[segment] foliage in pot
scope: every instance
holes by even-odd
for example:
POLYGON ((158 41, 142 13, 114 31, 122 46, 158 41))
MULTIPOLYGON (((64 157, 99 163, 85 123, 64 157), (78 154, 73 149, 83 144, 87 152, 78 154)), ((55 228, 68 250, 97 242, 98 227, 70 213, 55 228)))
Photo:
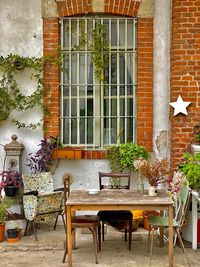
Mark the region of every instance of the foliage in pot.
POLYGON ((200 153, 193 154, 189 153, 185 153, 183 156, 184 158, 184 162, 179 165, 179 169, 186 175, 186 180, 188 181, 189 185, 192 189, 196 189, 199 190, 200 188, 200 153))
POLYGON ((146 149, 142 146, 130 142, 128 143, 118 145, 114 145, 107 147, 107 158, 109 162, 110 168, 112 172, 121 172, 127 169, 131 172, 134 170, 134 163, 133 165, 134 160, 138 158, 142 158, 146 159, 150 156, 146 149))
POLYGON ((10 207, 14 202, 12 198, 4 197, 0 197, 0 223, 4 223, 6 219, 8 212, 8 210, 10 207))
POLYGON ((22 187, 23 185, 23 183, 21 175, 18 171, 14 170, 11 168, 6 171, 4 171, 0 172, 1 181, 0 184, 0 194, 1 192, 1 191, 4 187, 5 193, 8 192, 7 196, 13 196, 12 192, 13 193, 16 193, 16 190, 22 187), (11 189, 10 193, 9 193, 8 189, 11 189))
POLYGON ((52 154, 54 149, 57 145, 56 143, 51 141, 51 139, 47 139, 47 138, 43 140, 42 139, 39 145, 39 148, 35 154, 31 153, 29 154, 27 158, 27 162, 29 162, 25 165, 31 168, 32 173, 46 172, 49 171, 50 167, 52 163, 52 154))

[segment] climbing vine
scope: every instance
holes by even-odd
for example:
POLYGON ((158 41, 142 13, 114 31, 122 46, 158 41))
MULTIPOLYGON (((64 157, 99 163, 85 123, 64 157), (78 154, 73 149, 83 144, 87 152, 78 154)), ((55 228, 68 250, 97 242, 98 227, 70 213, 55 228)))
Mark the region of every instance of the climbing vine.
MULTIPOLYGON (((38 58, 34 57, 25 57, 15 54, 10 54, 5 57, 0 56, 0 74, 2 74, 0 81, 0 121, 7 120, 13 110, 20 111, 26 111, 32 109, 36 107, 40 109, 44 113, 42 114, 47 114, 48 112, 47 106, 44 104, 43 99, 44 90, 49 90, 47 95, 51 94, 51 90, 48 86, 44 87, 43 74, 43 68, 45 64, 59 64, 59 58, 45 57, 38 58), (31 71, 31 75, 30 79, 34 80, 36 84, 36 87, 34 91, 31 95, 27 95, 23 94, 16 80, 17 74, 24 71, 25 69, 29 69, 31 71)), ((26 124, 17 120, 15 117, 11 118, 11 122, 15 124, 19 129, 20 127, 34 129, 42 124, 42 120, 35 123, 26 124)))

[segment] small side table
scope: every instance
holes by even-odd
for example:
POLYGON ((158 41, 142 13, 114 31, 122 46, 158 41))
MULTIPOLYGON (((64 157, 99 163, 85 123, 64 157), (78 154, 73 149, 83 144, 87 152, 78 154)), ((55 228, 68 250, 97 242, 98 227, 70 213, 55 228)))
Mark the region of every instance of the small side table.
POLYGON ((197 251, 197 222, 198 218, 197 213, 198 209, 197 211, 197 207, 198 201, 200 204, 200 199, 198 195, 198 192, 192 191, 192 249, 196 251, 197 251))

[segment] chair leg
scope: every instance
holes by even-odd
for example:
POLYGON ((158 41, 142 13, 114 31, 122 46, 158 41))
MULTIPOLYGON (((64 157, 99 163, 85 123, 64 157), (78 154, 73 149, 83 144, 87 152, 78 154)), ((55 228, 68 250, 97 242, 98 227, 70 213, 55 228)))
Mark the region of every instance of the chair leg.
POLYGON ((132 236, 132 220, 133 219, 129 220, 129 250, 131 250, 132 236))
POLYGON ((63 224, 65 231, 66 234, 66 225, 64 215, 62 213, 62 218, 63 224))
POLYGON ((95 260, 96 264, 98 264, 97 253, 98 253, 98 249, 97 234, 97 230, 95 226, 92 230, 93 237, 93 241, 95 254, 95 260))
POLYGON ((28 220, 27 220, 25 229, 24 236, 26 236, 28 228, 29 222, 28 220))
POLYGON ((38 241, 36 228, 35 225, 34 221, 32 221, 32 224, 33 228, 36 241, 38 241))
POLYGON ((99 247, 99 251, 101 251, 101 224, 99 224, 98 229, 98 235, 99 247))
POLYGON ((68 252, 68 250, 66 242, 65 243, 64 247, 65 245, 64 250, 65 248, 63 258, 62 260, 62 263, 65 263, 66 256, 68 252))
POLYGON ((188 259, 184 245, 179 231, 180 230, 176 229, 177 236, 180 242, 183 252, 185 255, 186 259, 188 263, 188 266, 190 266, 189 259, 188 259))
POLYGON ((150 252, 150 233, 151 227, 149 227, 148 232, 148 252, 150 252))
POLYGON ((105 239, 104 238, 104 233, 105 235, 104 230, 104 223, 102 221, 102 237, 103 243, 105 239))
POLYGON ((151 241, 150 254, 150 265, 151 267, 151 263, 153 248, 154 234, 154 227, 151 227, 151 232, 152 230, 151 235, 151 241))
POLYGON ((59 214, 56 218, 53 230, 57 229, 56 228, 57 223, 58 219, 59 214))
POLYGON ((126 225, 125 232, 125 243, 127 240, 127 227, 126 225))

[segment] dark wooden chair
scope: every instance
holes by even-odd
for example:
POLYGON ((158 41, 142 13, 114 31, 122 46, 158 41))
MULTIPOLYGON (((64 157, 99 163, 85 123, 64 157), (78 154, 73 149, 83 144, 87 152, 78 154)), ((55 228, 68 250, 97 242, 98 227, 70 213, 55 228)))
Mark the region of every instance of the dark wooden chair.
MULTIPOLYGON (((132 223, 133 215, 131 211, 127 210, 122 210, 118 211, 112 210, 101 210, 103 211, 99 211, 97 215, 99 216, 101 224, 99 227, 99 248, 101 251, 101 232, 102 234, 102 238, 103 242, 105 240, 104 235, 104 224, 108 224, 121 231, 125 231, 125 241, 127 241, 127 231, 129 234, 129 250, 131 250, 132 230, 132 223)), ((130 182, 131 174, 129 173, 105 173, 99 172, 99 186, 100 190, 107 189, 122 189, 129 190, 130 188, 130 182)))
MULTIPOLYGON (((96 215, 82 215, 78 216, 72 216, 71 220, 72 224, 72 231, 73 231, 77 228, 85 228, 89 229, 92 233, 93 237, 94 250, 95 254, 95 262, 98 263, 97 254, 99 252, 98 239, 98 229, 100 222, 99 217, 96 215)), ((70 174, 69 176, 64 178, 63 180, 64 184, 64 202, 65 204, 70 193, 70 174)), ((66 258, 67 252, 67 245, 65 242, 65 249, 63 259, 62 263, 63 262, 64 263, 66 258)), ((66 213, 66 204, 65 206, 65 215, 66 213)))

